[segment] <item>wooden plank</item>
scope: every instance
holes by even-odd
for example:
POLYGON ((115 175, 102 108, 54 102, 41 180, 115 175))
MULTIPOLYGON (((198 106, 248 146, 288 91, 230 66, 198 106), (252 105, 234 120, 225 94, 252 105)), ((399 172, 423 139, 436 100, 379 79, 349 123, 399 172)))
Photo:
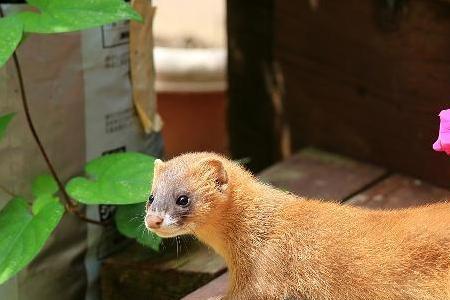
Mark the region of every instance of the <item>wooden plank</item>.
POLYGON ((227 0, 228 65, 228 88, 229 104, 228 111, 229 119, 230 149, 233 157, 238 158, 248 157, 252 159, 248 166, 252 171, 257 172, 279 160, 280 153, 277 144, 277 138, 274 127, 274 111, 271 99, 271 93, 265 86, 265 69, 271 69, 273 58, 273 0, 244 1, 240 0, 227 0))
POLYGON ((328 201, 341 201, 381 177, 385 174, 385 170, 379 167, 355 161, 343 156, 337 155, 311 148, 308 148, 294 155, 288 159, 269 168, 260 173, 259 177, 263 180, 279 188, 290 191, 298 195, 310 198, 324 199, 328 201))
POLYGON ((278 0, 275 6, 275 56, 281 63, 286 85, 286 102, 294 148, 297 149, 305 145, 313 145, 385 166, 393 171, 409 174, 446 187, 450 187, 450 159, 431 150, 431 146, 438 132, 438 112, 449 105, 450 83, 450 5, 448 1, 428 0, 394 1, 403 4, 390 9, 387 1, 358 0, 340 1, 319 1, 317 10, 310 6, 311 1, 278 0))
POLYGON ((138 245, 132 247, 106 260, 103 264, 101 270, 101 288, 103 300, 120 300, 124 299, 143 300, 151 299, 156 300, 178 299, 195 290, 225 272, 225 264, 222 258, 204 246, 196 244, 192 245, 182 245, 178 251, 171 245, 166 245, 163 254, 159 255, 152 254, 152 252, 138 245))
POLYGON ((220 296, 226 294, 228 281, 228 277, 230 276, 226 273, 215 279, 206 285, 186 296, 181 300, 204 300, 209 298, 214 297, 220 296))
POLYGON ((410 207, 433 203, 441 201, 448 201, 450 198, 450 191, 448 190, 436 187, 417 179, 412 178, 399 175, 393 175, 369 189, 356 195, 347 201, 346 204, 376 209, 393 209, 410 207))

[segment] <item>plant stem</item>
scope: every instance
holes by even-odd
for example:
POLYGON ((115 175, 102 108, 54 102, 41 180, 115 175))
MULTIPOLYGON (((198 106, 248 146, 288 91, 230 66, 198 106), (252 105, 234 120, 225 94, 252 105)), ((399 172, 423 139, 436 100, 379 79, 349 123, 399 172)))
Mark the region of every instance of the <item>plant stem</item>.
POLYGON ((71 199, 66 190, 51 161, 50 160, 46 151, 38 135, 31 117, 26 94, 24 86, 24 82, 16 50, 13 54, 13 59, 18 77, 21 96, 23 106, 26 117, 27 123, 32 134, 37 144, 41 154, 45 161, 49 170, 57 183, 58 186, 61 191, 66 205, 66 209, 70 212, 74 214, 79 218, 89 223, 100 225, 104 225, 105 223, 95 220, 87 218, 83 213, 78 210, 78 205, 71 199))
POLYGON ((23 77, 16 52, 13 53, 13 58, 17 73, 19 82, 19 86, 21 93, 21 97, 24 110, 29 128, 47 165, 52 175, 55 179, 57 183, 59 188, 62 192, 67 205, 71 209, 75 207, 76 205, 70 198, 67 193, 58 175, 55 170, 55 169, 48 156, 34 126, 29 109, 27 98, 24 87, 23 77))
MULTIPOLYGON (((103 222, 95 220, 88 218, 80 211, 78 206, 69 196, 52 163, 51 162, 39 137, 34 126, 29 109, 28 103, 24 87, 24 82, 18 58, 16 51, 13 51, 13 58, 15 66, 19 81, 19 86, 21 93, 21 97, 28 125, 43 157, 50 171, 63 195, 64 200, 66 204, 66 208, 69 212, 74 214, 80 219, 89 223, 106 226, 110 221, 103 222)), ((5 188, 0 185, 0 189, 6 193, 14 197, 15 195, 5 188)), ((4 14, 3 10, 0 5, 0 17, 3 18, 4 14)))

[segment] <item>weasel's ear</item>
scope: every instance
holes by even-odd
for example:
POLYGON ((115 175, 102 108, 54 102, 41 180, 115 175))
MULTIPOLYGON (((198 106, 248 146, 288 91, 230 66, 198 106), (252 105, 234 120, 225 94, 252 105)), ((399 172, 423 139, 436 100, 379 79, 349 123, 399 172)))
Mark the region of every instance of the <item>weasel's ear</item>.
POLYGON ((226 190, 228 182, 228 176, 224 166, 222 162, 218 160, 214 159, 210 159, 203 162, 203 166, 207 168, 209 172, 211 172, 212 175, 218 187, 222 192, 226 190))
POLYGON ((154 162, 154 173, 155 175, 159 173, 161 171, 164 164, 164 162, 162 160, 158 159, 157 158, 154 162))

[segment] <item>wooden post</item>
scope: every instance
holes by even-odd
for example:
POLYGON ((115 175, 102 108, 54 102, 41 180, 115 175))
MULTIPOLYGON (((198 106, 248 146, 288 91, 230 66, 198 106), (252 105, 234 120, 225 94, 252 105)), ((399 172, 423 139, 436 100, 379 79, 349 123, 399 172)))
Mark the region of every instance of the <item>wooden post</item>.
POLYGON ((273 69, 273 22, 274 0, 247 1, 237 0, 227 0, 228 63, 228 75, 230 148, 233 157, 238 158, 250 157, 249 167, 254 171, 258 171, 271 164, 279 158, 280 154, 277 138, 274 127, 274 108, 272 103, 270 87, 267 87, 267 77, 274 78, 274 76, 265 74, 273 69))

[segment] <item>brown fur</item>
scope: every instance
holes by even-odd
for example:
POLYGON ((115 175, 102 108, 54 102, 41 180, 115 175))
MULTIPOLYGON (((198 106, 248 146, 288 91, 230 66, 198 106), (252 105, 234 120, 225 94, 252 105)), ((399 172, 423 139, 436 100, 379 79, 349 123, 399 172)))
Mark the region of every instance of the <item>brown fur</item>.
POLYGON ((441 300, 450 300, 450 203, 443 203, 416 208, 389 211, 371 210, 301 198, 261 183, 237 164, 217 155, 209 153, 194 153, 184 155, 163 163, 155 170, 153 189, 172 189, 175 185, 181 186, 189 192, 193 200, 190 212, 180 225, 180 233, 191 233, 224 257, 229 268, 230 276, 229 292, 224 299, 287 299, 322 300, 367 299, 396 300, 400 299, 441 300))

